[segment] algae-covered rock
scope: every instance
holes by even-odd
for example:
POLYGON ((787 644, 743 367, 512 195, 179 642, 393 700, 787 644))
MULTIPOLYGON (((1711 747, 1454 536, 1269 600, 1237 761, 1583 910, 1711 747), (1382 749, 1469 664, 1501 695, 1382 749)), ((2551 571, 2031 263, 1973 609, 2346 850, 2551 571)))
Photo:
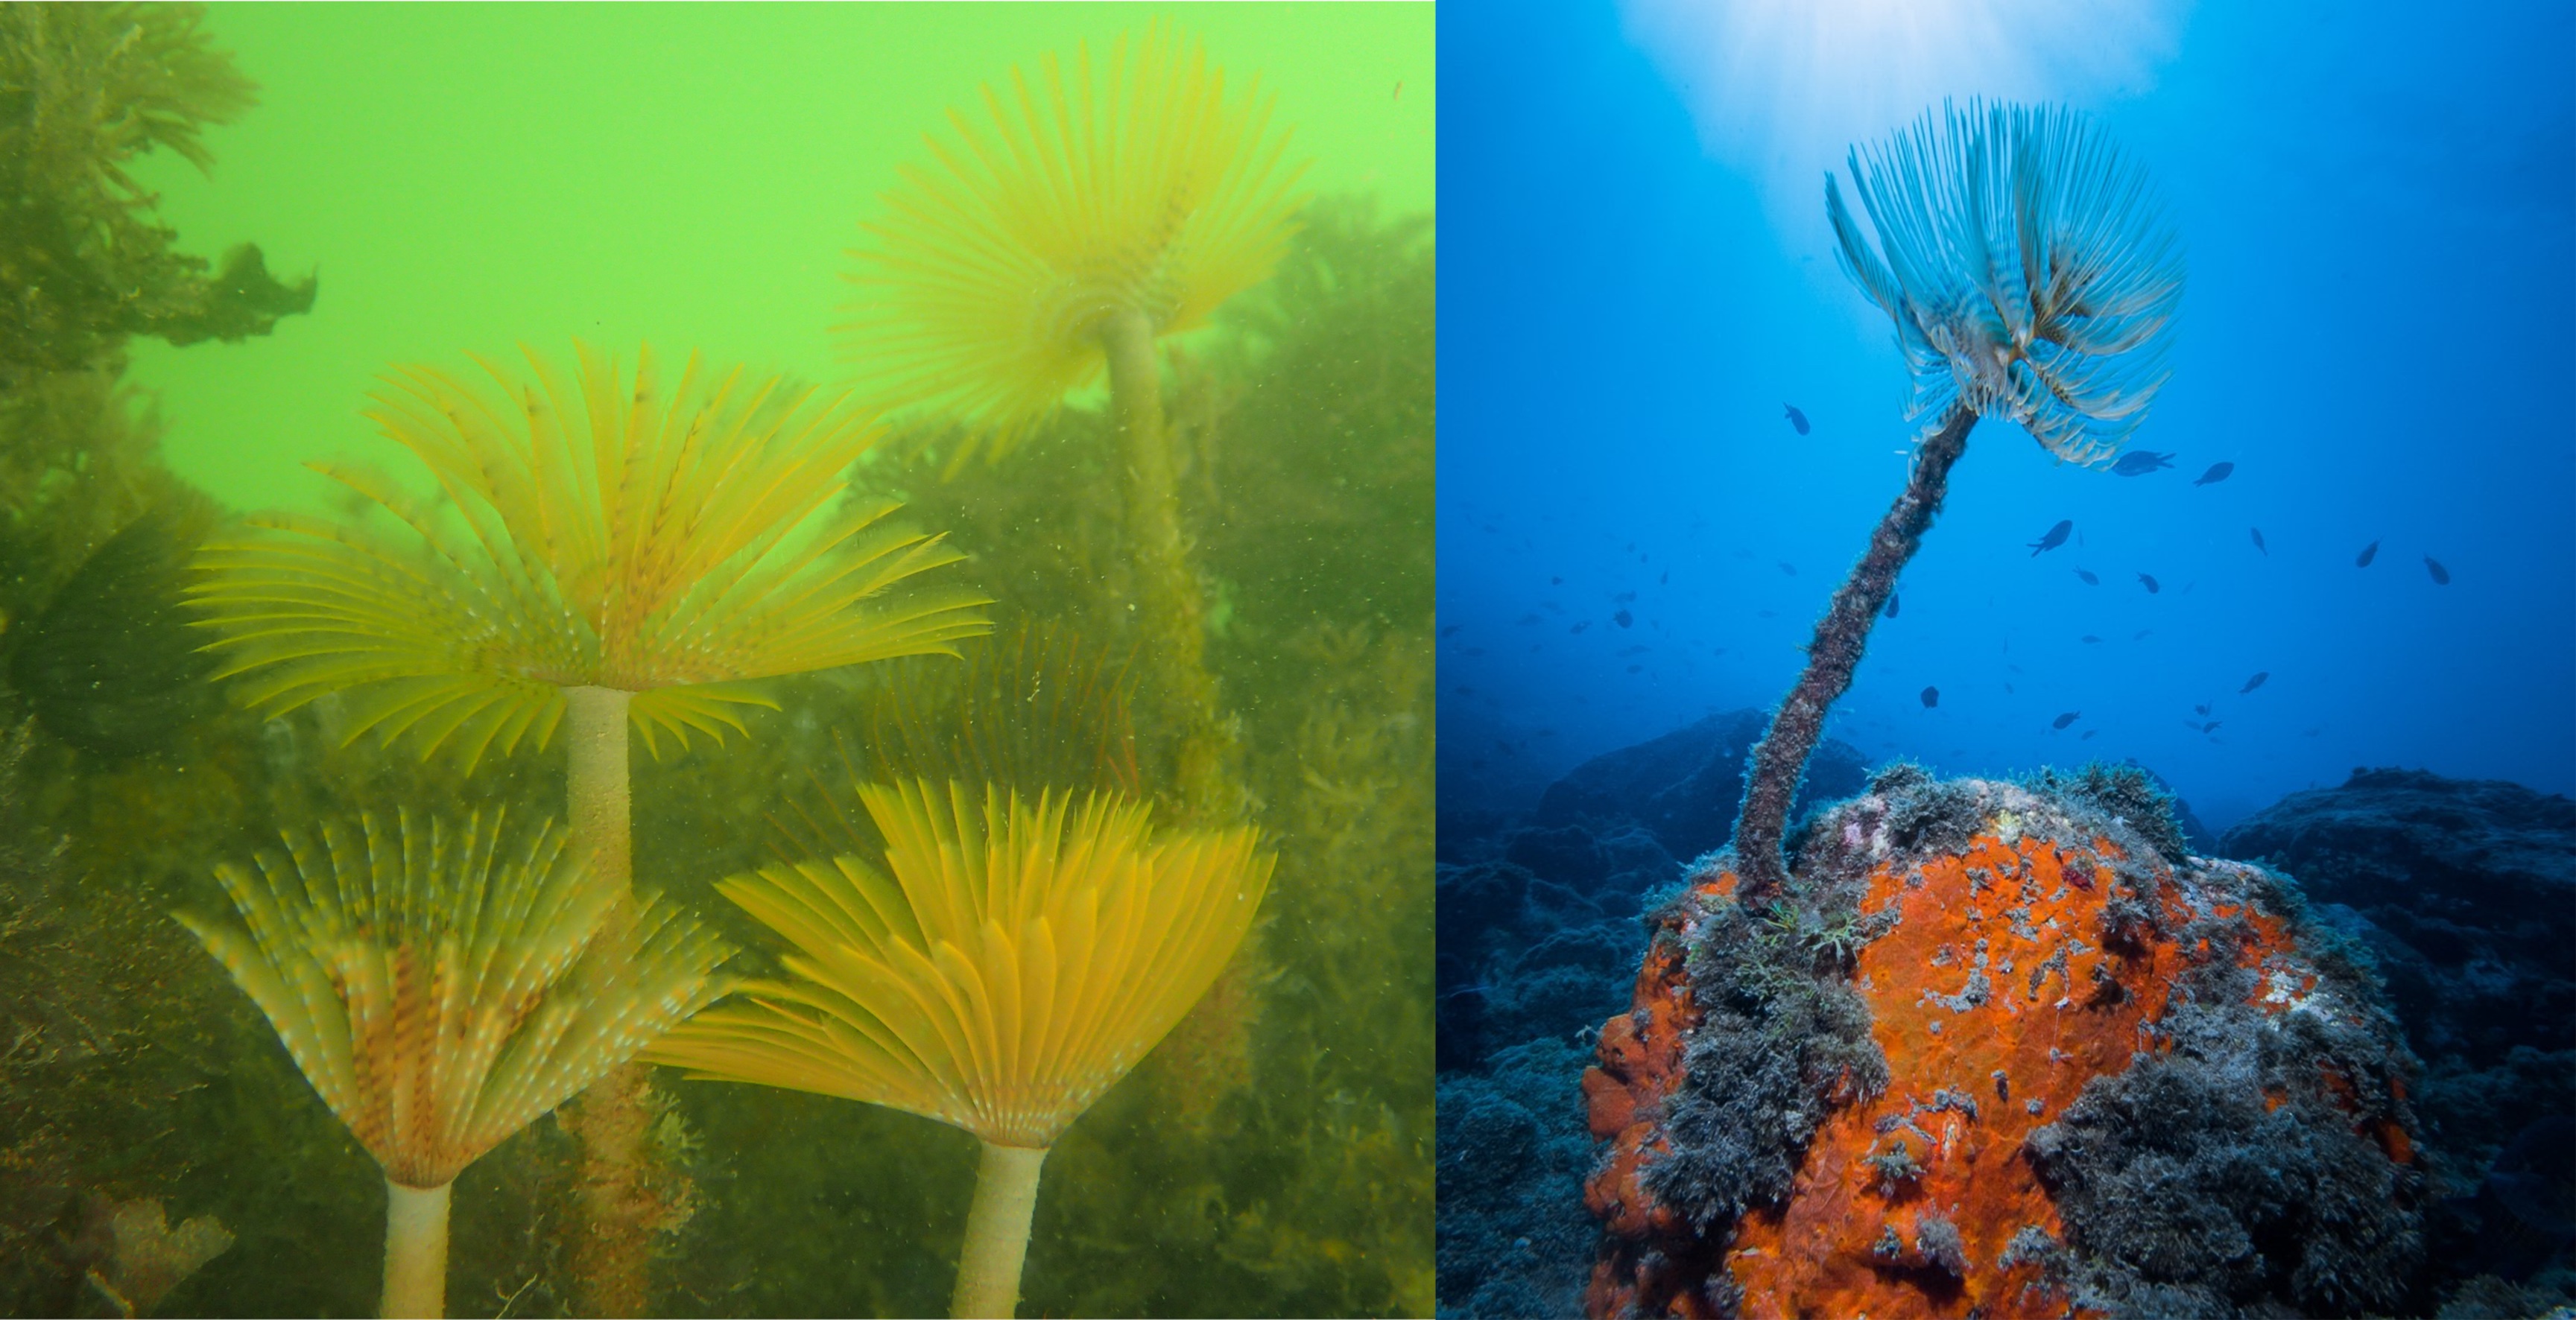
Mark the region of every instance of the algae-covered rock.
POLYGON ((1595 1230, 1580 1206, 1581 1182, 1591 1163, 1580 1092, 1574 1084, 1582 1050, 1563 1039, 1539 1039, 1497 1050, 1484 1074, 1458 1073, 1439 1084, 1439 1274, 1443 1316, 1544 1317, 1567 1315, 1580 1304, 1580 1273, 1564 1265, 1586 1253, 1595 1230))
POLYGON ((1594 1133, 1611 1143, 1586 1192, 1607 1230, 1587 1301, 1593 1313, 2059 1316, 2068 1312, 2360 1314, 2404 1304, 2424 1248, 2406 1052, 2376 984, 2337 935, 2310 920, 2289 882, 2257 866, 2168 855, 2177 828, 2110 780, 2061 786, 1950 780, 1902 766, 1811 823, 1788 890, 1746 902, 1728 854, 1708 859, 1659 913, 1630 1012, 1609 1022, 1585 1085, 1594 1133))
MULTIPOLYGON (((2461 780, 2403 769, 2360 769, 2338 787, 2296 793, 2236 824, 2221 842, 2226 856, 2262 858, 2296 876, 2322 918, 2343 928, 2370 954, 2424 1072, 2413 1099, 2428 1160, 2445 1187, 2430 1224, 2440 1289, 2477 1299, 2495 1292, 2476 1277, 2498 1274, 2560 1304, 2576 1301, 2576 1134, 2576 862, 2576 802, 2506 782, 2461 780)), ((2446 1304, 2474 1314, 2479 1302, 2446 1304)))

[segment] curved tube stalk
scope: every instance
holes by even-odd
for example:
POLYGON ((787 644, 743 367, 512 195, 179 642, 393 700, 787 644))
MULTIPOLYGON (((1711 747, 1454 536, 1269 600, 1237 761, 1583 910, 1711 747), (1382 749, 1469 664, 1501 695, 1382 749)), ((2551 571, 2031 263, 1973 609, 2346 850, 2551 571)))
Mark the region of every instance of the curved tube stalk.
POLYGON ((1781 849, 1787 817, 1806 764, 1820 737, 1830 706, 1848 689, 1872 629, 1907 562, 1915 555, 1944 498, 1949 471, 1962 454, 1978 414, 1954 405, 1943 426, 1919 449, 1906 486, 1873 533, 1868 549, 1837 592, 1810 645, 1808 663, 1754 751, 1743 808, 1734 836, 1741 895, 1747 898, 1780 890, 1788 873, 1781 849))

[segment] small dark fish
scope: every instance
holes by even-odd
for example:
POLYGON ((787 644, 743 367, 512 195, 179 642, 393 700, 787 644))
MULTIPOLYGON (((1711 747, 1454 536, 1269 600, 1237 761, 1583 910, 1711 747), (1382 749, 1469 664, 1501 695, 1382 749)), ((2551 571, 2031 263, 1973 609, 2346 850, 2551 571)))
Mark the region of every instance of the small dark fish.
POLYGON ((2158 594, 2161 589, 2156 579, 2147 573, 2137 573, 2137 578, 2149 594, 2158 594))
POLYGON ((2095 574, 2088 570, 2080 568, 2072 570, 2076 576, 2088 585, 2093 586, 2098 586, 2099 580, 2095 574))
POLYGON ((2217 720, 2211 720, 2202 726, 2202 732, 2207 733, 2214 732, 2224 722, 2217 720))
POLYGON ((1444 639, 1454 635, 1462 630, 1463 625, 1450 625, 1440 629, 1439 636, 1444 639))
POLYGON ((2356 567, 2368 567, 2373 562, 2380 542, 2375 540, 2361 550, 2355 561, 2356 567))
POLYGON ((1636 553, 1636 548, 1635 543, 1626 543, 1625 550, 1629 553, 1636 553))
POLYGON ((2258 527, 2250 528, 2252 542, 2261 553, 2268 557, 2268 550, 2263 535, 2258 527))
POLYGON ((2081 711, 2071 711, 2059 715, 2052 723, 2052 728, 2058 730, 2064 730, 2081 717, 2081 711))
POLYGON ((1891 592, 1885 611, 1885 616, 1892 619, 1898 617, 1899 612, 1900 596, 1896 593, 1891 592))
POLYGON ((1541 603, 1543 609, 1552 614, 1561 614, 1565 612, 1564 607, 1553 601, 1545 601, 1541 603))
POLYGON ((1927 709, 1937 707, 1939 700, 1938 688, 1934 686, 1927 686, 1920 694, 1921 703, 1927 709))
POLYGON ((2074 525, 2071 519, 2061 521, 2053 526, 2041 539, 2032 543, 2027 543, 2034 556, 2065 543, 2072 531, 2074 525))
POLYGON ((2102 640, 2099 636, 2089 634, 2081 636, 2079 640, 2084 643, 2091 644, 2099 644, 2102 640))
POLYGON ((1669 570, 1664 570, 1659 578, 1659 585, 1669 585, 1669 570))
POLYGON ((1633 591, 1615 594, 1612 598, 1615 604, 1626 604, 1634 601, 1639 593, 1633 591))
POLYGON ((1485 649, 1480 647, 1468 647, 1463 649, 1463 654, 1470 657, 1477 657, 1486 654, 1485 649))
POLYGON ((2153 629, 2143 629, 2132 635, 2132 641, 2140 641, 2144 640, 2151 635, 2153 629))
POLYGON ((1758 617, 1767 619, 1777 617, 1776 611, 1765 609, 1756 612, 1758 617))
POLYGON ((2186 728, 2196 731, 2200 731, 2203 727, 2201 723, 2196 721, 2187 720, 2183 722, 2186 728))
POLYGON ((1565 580, 1562 576, 1557 576, 1551 575, 1550 582, 1550 586, 1561 586, 1565 580))
POLYGON ((2220 462, 2213 465, 2199 478, 2193 484, 2197 486, 2212 484, 2226 480, 2232 474, 2234 465, 2230 462, 2220 462))
POLYGON ((2428 555, 2424 557, 2424 562, 2432 579, 2439 585, 2448 585, 2451 581, 2449 571, 2437 561, 2428 555))
POLYGON ((1517 626, 1527 626, 1541 623, 1541 618, 1537 613, 1532 612, 1525 615, 1515 622, 1517 626))
POLYGON ((2008 696, 2015 693, 2015 689, 2013 684, 2008 682, 2004 684, 2008 696))
POLYGON ((1630 674, 1634 674, 1642 671, 1642 665, 1632 663, 1626 667, 1626 672, 1630 674))
POLYGON ((1641 644, 1623 648, 1616 654, 1623 659, 1648 652, 1651 648, 1641 644))
POLYGON ((2207 704, 2197 704, 2194 708, 2196 713, 2205 717, 2210 713, 2210 706, 2207 704))
POLYGON ((2251 676, 2240 690, 2240 695, 2248 693, 2262 686, 2269 679, 2268 671, 2260 671, 2251 676))
POLYGON ((2098 730, 2088 729, 2081 734, 2079 741, 2084 740, 2088 740, 2095 736, 2098 730))
POLYGON ((1794 565, 1785 561, 1780 561, 1777 565, 1784 575, 1793 576, 1797 575, 1797 570, 1794 565))
POLYGON ((1463 684, 1453 686, 1452 693, 1460 695, 1473 695, 1476 690, 1474 687, 1463 684))
POLYGON ((1585 631, 1589 625, 1589 620, 1578 622, 1570 626, 1569 633, 1579 634, 1585 631))
POLYGON ((1631 612, 1625 609, 1621 609, 1614 614, 1613 620, 1620 628, 1628 628, 1632 626, 1634 621, 1631 612))
POLYGON ((2174 454, 2139 450, 2123 454, 2110 470, 2117 476, 2134 477, 2169 467, 2174 454))
POLYGON ((1810 434, 1810 425, 1804 414, 1794 406, 1784 404, 1786 420, 1790 422, 1799 436, 1804 436, 1810 434))

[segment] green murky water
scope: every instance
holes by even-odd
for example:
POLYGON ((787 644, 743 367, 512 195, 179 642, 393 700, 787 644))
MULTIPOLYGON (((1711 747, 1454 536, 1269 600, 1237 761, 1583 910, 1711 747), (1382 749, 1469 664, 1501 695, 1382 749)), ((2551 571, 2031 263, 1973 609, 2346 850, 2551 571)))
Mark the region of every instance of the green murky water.
MULTIPOLYGON (((1095 370, 994 461, 949 462, 993 417, 956 393, 903 406, 786 545, 869 501, 966 556, 920 575, 991 598, 960 652, 768 675, 733 691, 740 732, 630 749, 634 889, 684 908, 739 948, 739 975, 780 975, 783 942, 715 887, 762 864, 883 849, 849 786, 906 772, 1130 795, 1167 828, 1252 823, 1277 859, 1259 923, 1198 1008, 1063 1133, 1048 1158, 1026 1259, 1020 1314, 1427 1314, 1432 1307, 1431 714, 1433 375, 1433 16, 1430 6, 1059 6, 21 8, 0 14, 0 285, 0 976, 0 1311, 21 1314, 374 1314, 382 1282, 386 1187, 375 1160, 316 1094, 260 1010, 170 912, 232 917, 213 868, 354 812, 565 814, 566 738, 477 761, 361 729, 383 707, 362 685, 275 713, 251 675, 215 677, 198 547, 268 510, 419 555, 419 537, 308 461, 383 474, 385 501, 454 536, 472 513, 363 413, 395 364, 425 364, 467 381, 529 344, 569 375, 578 338, 631 370, 649 342, 673 379, 688 352, 828 393, 885 379, 846 351, 856 257, 910 171, 935 179, 963 129, 992 123, 979 89, 1088 47, 1099 75, 1159 17, 1199 44, 1238 103, 1257 74, 1298 200, 1295 228, 1258 278, 1152 349, 1175 548, 1158 549, 1138 505, 1134 433, 1095 370)), ((643 1111, 644 1310, 655 1315, 945 1313, 978 1171, 974 1136, 881 1105, 658 1070, 643 1111)), ((495 1146, 456 1178, 445 1306, 454 1315, 580 1314, 597 1295, 582 1140, 551 1115, 495 1146)), ((1195 242, 1026 299, 1079 321, 1100 287, 1145 288, 1166 317, 1215 244, 1175 201, 1168 229, 1195 242)))

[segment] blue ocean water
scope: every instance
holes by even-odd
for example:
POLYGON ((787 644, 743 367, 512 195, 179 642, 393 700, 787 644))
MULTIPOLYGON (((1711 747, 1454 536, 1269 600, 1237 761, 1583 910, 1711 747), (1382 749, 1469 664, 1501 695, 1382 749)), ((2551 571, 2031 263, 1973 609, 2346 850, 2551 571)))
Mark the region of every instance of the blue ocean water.
POLYGON ((1904 37, 1871 32, 1855 7, 1715 5, 1698 21, 1664 5, 1504 0, 1443 13, 1440 563, 1440 791, 1444 811, 1519 806, 1572 764, 1720 710, 1770 706, 1791 684, 1816 619, 1906 474, 1905 375, 1886 319, 1835 269, 1822 185, 1853 140, 1879 140, 1946 96, 2055 100, 2085 111, 2153 180, 2189 263, 2167 385, 2132 447, 2174 455, 2170 468, 2132 477, 2060 464, 2008 422, 1982 423, 1829 731, 1875 759, 1908 755, 1947 773, 2011 773, 2093 759, 2139 761, 2169 781, 2213 829, 2357 766, 2404 766, 2576 792, 2576 431, 2564 404, 2576 353, 2575 7, 2548 2, 2433 12, 2402 4, 2109 5, 2045 31, 2036 6, 1917 7, 1904 37), (2029 545, 2064 519, 2068 542, 2035 555, 2029 545))

